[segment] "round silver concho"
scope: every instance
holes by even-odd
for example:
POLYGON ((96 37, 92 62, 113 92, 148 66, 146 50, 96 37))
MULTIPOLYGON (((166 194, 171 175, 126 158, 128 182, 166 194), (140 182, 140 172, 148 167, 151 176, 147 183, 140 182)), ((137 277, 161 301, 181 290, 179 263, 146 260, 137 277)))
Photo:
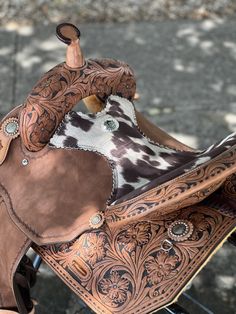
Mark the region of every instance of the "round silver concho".
POLYGON ((29 163, 28 159, 24 158, 22 161, 22 165, 25 166, 27 166, 29 163))
POLYGON ((184 220, 177 220, 170 224, 170 225, 168 228, 168 234, 169 238, 177 242, 184 241, 190 238, 193 232, 193 225, 190 221, 184 220))
POLYGON ((119 122, 115 119, 111 117, 112 118, 108 118, 104 121, 103 122, 102 127, 104 131, 108 132, 112 132, 116 131, 119 127, 119 122))
POLYGON ((104 214, 100 212, 95 214, 89 219, 89 224, 91 228, 95 229, 101 227, 103 224, 105 220, 104 214))
POLYGON ((8 137, 14 138, 18 137, 19 133, 19 126, 18 119, 16 118, 9 118, 3 122, 2 129, 5 135, 10 136, 8 137))

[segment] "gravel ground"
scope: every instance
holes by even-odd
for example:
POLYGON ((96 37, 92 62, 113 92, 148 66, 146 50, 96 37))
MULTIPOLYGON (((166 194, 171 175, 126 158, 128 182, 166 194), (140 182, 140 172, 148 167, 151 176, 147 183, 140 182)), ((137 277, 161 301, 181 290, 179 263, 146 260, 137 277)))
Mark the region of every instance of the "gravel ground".
POLYGON ((236 12, 236 0, 121 0, 117 1, 107 0, 80 0, 82 1, 74 0, 19 0, 0 0, 0 25, 14 21, 21 24, 26 23, 34 24, 39 23, 47 24, 52 22, 57 23, 65 20, 69 20, 76 23, 87 22, 108 22, 143 21, 157 21, 165 19, 173 19, 182 18, 199 20, 200 19, 230 15, 236 12))

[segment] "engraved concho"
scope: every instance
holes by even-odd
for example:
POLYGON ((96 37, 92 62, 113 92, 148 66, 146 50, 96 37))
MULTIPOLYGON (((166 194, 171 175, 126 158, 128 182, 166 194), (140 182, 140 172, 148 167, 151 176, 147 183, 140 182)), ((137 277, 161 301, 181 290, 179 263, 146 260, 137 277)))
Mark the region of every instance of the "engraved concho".
POLYGON ((107 118, 103 123, 103 127, 104 131, 108 132, 112 132, 116 131, 119 127, 119 123, 116 119, 112 118, 107 118))
POLYGON ((99 228, 102 226, 105 220, 104 215, 102 212, 101 212, 94 214, 91 218, 90 216, 89 223, 90 227, 94 229, 99 228))
POLYGON ((19 133, 19 126, 18 119, 16 118, 10 118, 4 121, 2 126, 2 130, 6 136, 10 137, 14 139, 14 138, 18 137, 19 133))
POLYGON ((170 224, 170 225, 167 230, 169 238, 177 242, 184 241, 190 238, 193 232, 193 225, 190 221, 184 220, 177 220, 170 224))

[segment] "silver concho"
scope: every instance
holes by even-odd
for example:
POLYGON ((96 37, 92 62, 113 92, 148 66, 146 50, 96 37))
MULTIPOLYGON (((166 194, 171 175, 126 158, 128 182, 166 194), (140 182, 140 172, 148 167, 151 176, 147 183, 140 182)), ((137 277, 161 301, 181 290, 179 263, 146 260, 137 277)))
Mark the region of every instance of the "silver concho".
POLYGON ((89 220, 89 224, 91 228, 95 229, 101 227, 103 225, 105 218, 104 219, 104 214, 101 212, 94 214, 89 220))
POLYGON ((3 122, 2 129, 5 135, 9 137, 14 138, 18 137, 19 133, 19 126, 18 119, 16 118, 9 118, 3 122))
POLYGON ((22 164, 23 166, 27 166, 29 163, 28 158, 27 160, 26 158, 22 160, 22 164))
POLYGON ((103 127, 104 131, 108 132, 112 132, 116 131, 119 127, 119 122, 115 119, 111 117, 112 118, 107 118, 103 123, 103 127))
POLYGON ((190 221, 184 220, 177 220, 170 224, 170 225, 167 230, 169 238, 173 240, 178 242, 187 240, 191 237, 194 228, 192 223, 190 221))

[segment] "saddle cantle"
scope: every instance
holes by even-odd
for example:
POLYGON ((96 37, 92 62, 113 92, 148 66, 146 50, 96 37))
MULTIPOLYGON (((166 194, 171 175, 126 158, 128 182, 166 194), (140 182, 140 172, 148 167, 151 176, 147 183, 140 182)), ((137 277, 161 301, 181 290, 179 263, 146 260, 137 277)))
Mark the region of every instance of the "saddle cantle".
POLYGON ((197 274, 210 258, 236 228, 236 179, 235 175, 236 133, 232 134, 205 150, 198 151, 179 142, 151 123, 136 110, 133 103, 135 95, 135 78, 129 66, 122 62, 110 59, 84 60, 79 43, 80 33, 74 25, 64 23, 57 27, 57 36, 68 45, 66 63, 62 63, 46 73, 33 89, 24 104, 14 109, 1 121, 0 142, 0 222, 1 245, 0 274, 0 308, 9 310, 18 307, 19 313, 26 314, 34 309, 28 289, 35 281, 35 274, 30 260, 24 257, 29 247, 33 248, 67 285, 97 313, 147 313, 161 308, 175 301, 187 285, 197 274), (72 111, 73 106, 83 98, 90 112, 86 114, 72 111))

